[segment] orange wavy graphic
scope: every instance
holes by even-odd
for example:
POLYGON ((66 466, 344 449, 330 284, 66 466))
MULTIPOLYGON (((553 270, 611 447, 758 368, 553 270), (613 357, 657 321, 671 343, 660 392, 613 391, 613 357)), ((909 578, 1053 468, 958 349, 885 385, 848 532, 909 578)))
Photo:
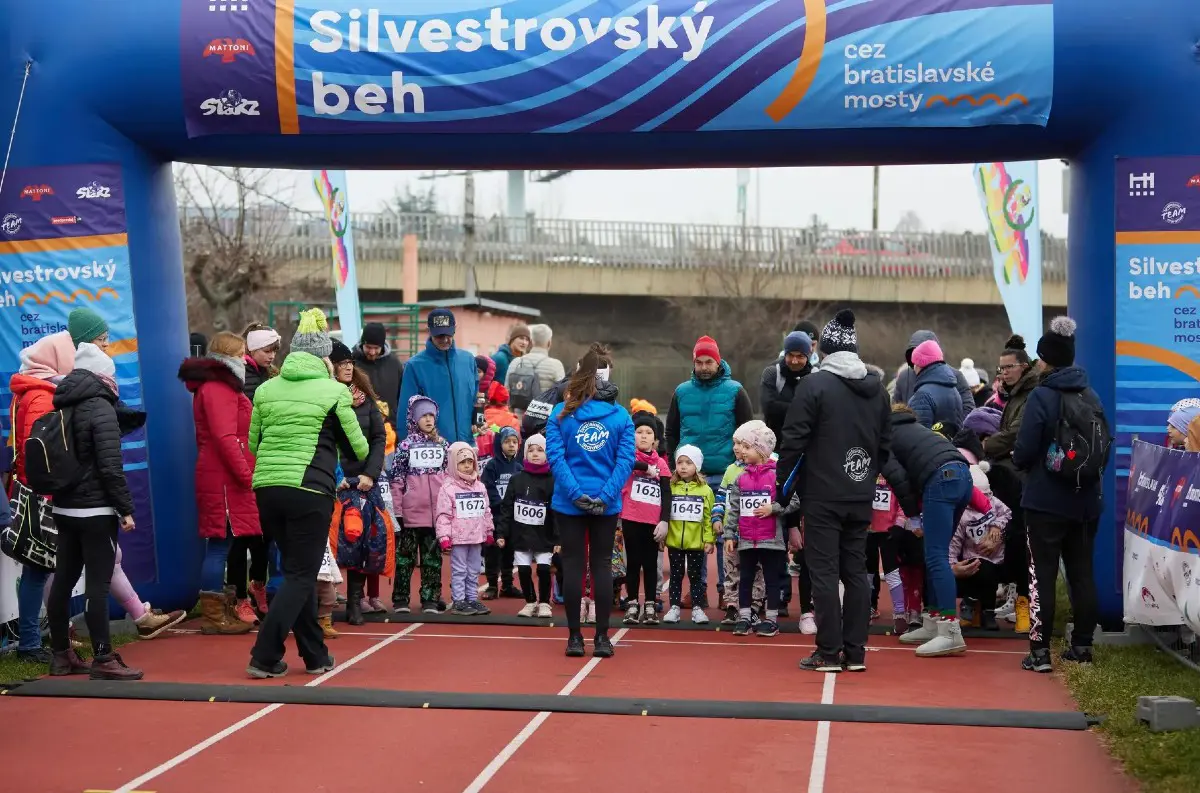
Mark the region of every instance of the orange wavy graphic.
POLYGON ((1200 289, 1191 285, 1185 285, 1179 287, 1176 291, 1174 297, 1177 299, 1186 294, 1190 294, 1200 300, 1200 289))
POLYGON ((109 295, 114 299, 119 299, 118 294, 111 287, 103 287, 94 294, 88 290, 81 288, 68 295, 58 290, 51 291, 42 297, 32 293, 26 293, 17 300, 17 306, 23 305, 28 301, 32 301, 40 305, 45 305, 53 298, 57 298, 65 303, 72 303, 82 295, 94 302, 105 294, 109 295))
POLYGON ((1017 101, 1026 106, 1029 104, 1028 99, 1023 95, 1015 93, 1002 98, 992 92, 976 98, 968 94, 959 95, 951 99, 942 95, 931 96, 926 102, 925 108, 932 107, 937 101, 953 108, 965 100, 973 106, 977 107, 988 101, 1001 106, 1006 106, 1012 102, 1017 101))
POLYGON ((1118 340, 1116 344, 1116 354, 1147 360, 1172 368, 1187 375, 1195 380, 1200 381, 1200 363, 1175 352, 1144 343, 1118 340))
POLYGON ((827 26, 826 0, 804 0, 805 20, 805 36, 800 57, 792 77, 776 99, 769 104, 764 112, 777 124, 790 114, 803 99, 812 85, 821 62, 826 42, 827 26))
POLYGON ((110 342, 107 352, 109 356, 115 358, 123 354, 134 353, 138 352, 138 341, 136 337, 133 338, 116 340, 110 342))

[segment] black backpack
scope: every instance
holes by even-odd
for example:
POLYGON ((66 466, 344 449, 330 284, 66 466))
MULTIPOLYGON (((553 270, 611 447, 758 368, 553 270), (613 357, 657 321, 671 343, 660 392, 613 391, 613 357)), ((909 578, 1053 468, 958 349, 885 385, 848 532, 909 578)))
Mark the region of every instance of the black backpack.
POLYGON ((1060 392, 1059 417, 1054 434, 1054 438, 1047 451, 1045 467, 1052 475, 1068 481, 1078 490, 1101 479, 1107 465, 1113 439, 1102 407, 1096 400, 1087 398, 1084 392, 1060 392))
POLYGON ((84 469, 75 456, 74 440, 71 429, 72 408, 49 412, 35 421, 23 449, 25 473, 30 488, 39 495, 53 496, 69 489, 78 483, 84 469))
POLYGON ((538 376, 536 363, 531 365, 525 365, 525 356, 521 356, 515 363, 509 372, 508 378, 509 404, 513 409, 526 410, 531 402, 538 394, 538 376))

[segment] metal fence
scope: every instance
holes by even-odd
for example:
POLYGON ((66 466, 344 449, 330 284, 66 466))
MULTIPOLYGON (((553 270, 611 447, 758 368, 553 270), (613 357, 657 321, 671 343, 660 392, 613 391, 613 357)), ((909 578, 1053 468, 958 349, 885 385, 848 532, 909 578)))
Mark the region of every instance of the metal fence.
MULTIPOLYGON (((812 227, 800 228, 545 219, 475 218, 473 260, 484 264, 527 263, 548 266, 685 269, 737 266, 789 274, 872 277, 992 277, 990 237, 980 234, 869 232, 812 227)), ((357 258, 361 261, 401 261, 403 236, 413 233, 418 238, 423 261, 458 262, 463 258, 467 235, 464 217, 440 214, 373 212, 352 214, 357 258)), ((269 234, 274 247, 288 260, 326 262, 330 256, 329 235, 321 215, 266 209, 258 216, 243 217, 247 233, 269 234)), ((1044 280, 1059 281, 1066 279, 1067 241, 1042 234, 1044 280)), ((183 210, 184 227, 200 210, 183 210)), ((221 220, 232 228, 237 217, 230 213, 221 220)))

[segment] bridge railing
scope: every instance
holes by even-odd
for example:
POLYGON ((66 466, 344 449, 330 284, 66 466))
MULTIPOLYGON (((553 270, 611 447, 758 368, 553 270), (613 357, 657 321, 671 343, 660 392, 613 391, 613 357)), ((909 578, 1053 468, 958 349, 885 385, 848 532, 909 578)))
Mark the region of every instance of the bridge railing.
MULTIPOLYGON (((545 266, 686 269, 728 266, 754 267, 783 274, 900 278, 991 277, 992 267, 989 238, 982 234, 871 232, 829 229, 547 219, 475 218, 474 259, 483 264, 525 263, 545 266)), ((467 236, 463 217, 428 213, 369 212, 352 214, 357 258, 361 261, 401 261, 404 235, 416 234, 422 259, 428 262, 459 262, 463 258, 467 236)), ((265 210, 261 218, 244 218, 251 233, 256 225, 269 226, 272 241, 282 257, 296 261, 327 261, 331 253, 324 219, 319 214, 265 210)), ((1044 279, 1063 280, 1066 270, 1066 240, 1042 234, 1044 279)), ((194 210, 183 212, 185 220, 194 210)))

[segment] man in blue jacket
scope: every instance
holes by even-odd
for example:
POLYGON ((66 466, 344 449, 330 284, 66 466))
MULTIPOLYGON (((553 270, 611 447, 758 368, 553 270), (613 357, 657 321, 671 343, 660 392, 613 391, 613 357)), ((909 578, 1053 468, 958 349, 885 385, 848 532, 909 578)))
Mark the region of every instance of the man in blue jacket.
POLYGON ((405 367, 399 401, 399 405, 406 405, 412 396, 419 394, 432 399, 439 407, 438 432, 448 443, 463 442, 474 445, 473 429, 478 378, 475 356, 467 351, 457 349, 454 343, 456 324, 453 312, 445 308, 435 308, 427 317, 429 335, 425 349, 409 360, 405 367))

